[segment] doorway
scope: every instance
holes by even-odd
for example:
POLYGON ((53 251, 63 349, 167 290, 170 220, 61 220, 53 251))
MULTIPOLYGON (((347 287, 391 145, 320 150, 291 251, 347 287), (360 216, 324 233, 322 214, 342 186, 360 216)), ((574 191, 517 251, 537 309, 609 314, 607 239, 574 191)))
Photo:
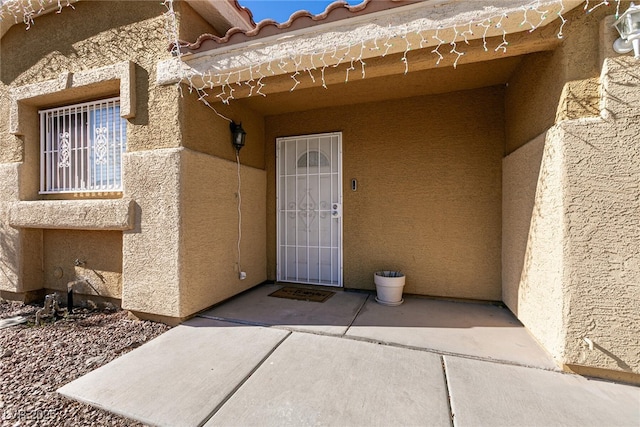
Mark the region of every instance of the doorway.
POLYGON ((342 248, 342 136, 340 132, 320 134, 280 138, 276 139, 277 187, 277 234, 278 238, 277 259, 277 281, 343 287, 342 248))

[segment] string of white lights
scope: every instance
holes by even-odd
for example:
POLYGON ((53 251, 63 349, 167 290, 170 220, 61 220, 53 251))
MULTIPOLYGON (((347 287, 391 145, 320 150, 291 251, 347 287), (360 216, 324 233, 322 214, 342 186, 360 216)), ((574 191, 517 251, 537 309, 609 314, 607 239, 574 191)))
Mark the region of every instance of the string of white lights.
POLYGON ((610 2, 606 0, 601 1, 594 6, 590 8, 589 7, 590 1, 588 0, 586 0, 585 7, 584 5, 584 10, 588 12, 586 13, 590 13, 592 12, 596 9, 602 6, 609 6, 610 4, 610 2))
POLYGON ((439 65, 442 59, 444 59, 443 55, 439 52, 439 47, 446 43, 445 42, 445 41, 440 38, 438 34, 440 28, 439 26, 436 30, 435 35, 432 36, 432 38, 437 40, 439 42, 438 45, 430 52, 437 54, 439 58, 438 59, 435 65, 439 65))
POLYGON ((0 0, 0 22, 8 18, 12 18, 16 24, 21 21, 25 24, 27 31, 35 23, 34 19, 44 12, 52 8, 57 8, 56 13, 61 13, 64 7, 69 7, 75 9, 70 0, 29 0, 28 2, 13 0, 0 0))
MULTIPOLYGON (((307 57, 311 65, 303 65, 303 57, 301 53, 286 55, 275 58, 266 55, 263 61, 257 64, 227 72, 213 72, 210 76, 185 74, 181 81, 197 91, 215 87, 218 91, 217 98, 226 105, 235 98, 235 90, 231 85, 233 80, 244 81, 249 90, 243 96, 266 96, 263 90, 266 85, 264 81, 265 74, 261 72, 258 81, 254 80, 253 73, 265 67, 271 75, 275 75, 274 64, 279 70, 278 74, 288 74, 293 83, 289 90, 293 91, 299 88, 307 77, 310 84, 317 84, 313 71, 320 69, 319 81, 323 88, 327 88, 326 69, 330 67, 337 68, 344 64, 344 81, 348 82, 353 76, 357 63, 360 63, 360 78, 364 79, 366 75, 366 65, 364 53, 378 51, 383 58, 399 46, 404 46, 399 58, 404 68, 404 74, 408 73, 410 65, 409 54, 412 50, 421 49, 429 45, 434 46, 431 52, 435 57, 435 65, 439 65, 446 58, 441 46, 450 45, 447 53, 455 55, 452 64, 455 69, 465 54, 463 46, 470 46, 470 39, 475 35, 474 28, 480 29, 483 49, 488 52, 492 40, 497 35, 499 43, 493 46, 493 51, 506 53, 509 45, 508 34, 505 23, 510 17, 504 13, 499 13, 492 17, 481 17, 477 21, 471 20, 461 26, 442 23, 425 28, 410 28, 406 24, 402 29, 391 29, 370 40, 359 40, 344 46, 335 45, 323 50, 315 50, 307 57), (202 83, 195 85, 193 77, 197 75, 202 83)), ((549 1, 534 0, 527 5, 521 7, 522 15, 519 25, 532 33, 546 23, 550 12, 549 1)), ((562 38, 564 28, 568 21, 563 15, 565 7, 562 1, 558 0, 560 11, 556 12, 561 22, 557 34, 558 38, 562 38)), ((610 5, 610 1, 603 0, 596 4, 587 4, 586 12, 590 13, 599 7, 610 5)), ((165 0, 168 4, 173 0, 165 0)), ((621 0, 615 0, 619 4, 621 0)))
MULTIPOLYGON (((199 72, 188 66, 182 60, 174 0, 161 0, 165 7, 167 37, 171 44, 179 81, 178 87, 181 92, 185 87, 224 120, 232 121, 217 111, 209 101, 210 94, 225 105, 236 98, 236 91, 243 88, 242 96, 266 96, 264 89, 266 85, 264 78, 278 74, 288 74, 292 81, 291 91, 295 90, 306 81, 312 85, 318 83, 327 88, 326 69, 330 67, 344 70, 344 82, 352 79, 357 64, 360 63, 360 79, 366 78, 366 64, 365 59, 378 52, 377 56, 385 57, 391 52, 400 54, 400 61, 406 75, 410 68, 410 52, 430 46, 436 66, 441 64, 447 53, 454 56, 451 63, 455 69, 466 52, 464 47, 469 46, 472 38, 481 38, 483 51, 506 52, 509 46, 508 33, 505 23, 510 17, 504 13, 496 13, 495 17, 486 14, 464 24, 454 24, 447 21, 429 21, 421 27, 405 25, 401 27, 383 27, 377 36, 354 41, 342 46, 336 45, 307 54, 291 49, 284 55, 265 54, 263 59, 244 67, 227 71, 212 69, 199 72), (319 69, 319 80, 313 73, 319 69), (498 45, 489 46, 497 38, 498 45), (443 50, 443 45, 449 45, 451 49, 443 50)), ((28 30, 34 23, 34 19, 42 13, 55 7, 58 14, 67 6, 73 8, 72 0, 0 0, 0 21, 11 18, 17 23, 22 21, 28 30)), ((533 0, 520 8, 519 26, 532 33, 547 22, 552 3, 558 5, 553 11, 560 21, 557 37, 562 39, 564 29, 568 21, 564 14, 566 9, 562 0, 533 0)), ((588 13, 615 3, 618 17, 621 0, 585 0, 584 11, 588 13)), ((512 20, 509 28, 514 28, 512 20)))
POLYGON ((454 35, 450 44, 453 48, 448 52, 451 53, 455 53, 457 56, 455 60, 454 59, 453 67, 457 69, 457 64, 459 60, 464 54, 464 52, 461 52, 457 50, 457 39, 459 34, 458 33, 457 27, 454 25, 453 27, 454 35))
MULTIPOLYGON (((366 75, 366 65, 363 55, 369 44, 368 51, 382 51, 381 57, 385 57, 396 46, 403 42, 404 48, 400 60, 404 67, 405 75, 409 70, 409 52, 430 44, 429 39, 434 40, 438 43, 431 51, 436 57, 436 66, 446 58, 440 48, 446 44, 450 44, 449 54, 454 54, 453 68, 457 67, 460 60, 465 54, 461 46, 469 45, 469 37, 474 35, 474 26, 482 29, 483 50, 488 51, 489 38, 497 32, 501 35, 501 42, 492 50, 506 53, 508 48, 507 31, 502 23, 509 17, 503 13, 490 18, 483 18, 475 23, 472 19, 460 29, 455 25, 447 27, 453 34, 447 37, 443 36, 447 29, 443 23, 431 28, 410 29, 406 26, 400 30, 387 31, 383 36, 369 40, 361 40, 346 46, 334 46, 319 52, 315 50, 311 56, 311 67, 302 65, 302 54, 285 56, 278 58, 266 57, 262 63, 230 72, 216 73, 209 77, 200 75, 201 85, 196 86, 191 75, 181 76, 181 81, 198 91, 217 86, 219 93, 216 95, 224 105, 235 99, 234 88, 230 85, 231 77, 237 75, 237 81, 243 80, 243 76, 249 75, 246 83, 249 88, 249 93, 242 96, 266 95, 263 91, 265 84, 260 77, 258 91, 253 84, 253 67, 264 67, 274 75, 273 66, 275 62, 280 74, 288 74, 293 82, 289 90, 294 91, 300 86, 305 75, 309 76, 311 84, 317 82, 312 72, 318 68, 313 62, 317 58, 321 64, 319 64, 321 85, 327 87, 325 70, 329 67, 336 68, 346 63, 344 81, 348 82, 355 70, 355 63, 360 63, 362 80, 366 75), (410 35, 420 38, 415 47, 410 40, 410 35), (325 59, 329 57, 330 63, 325 59), (433 33, 428 37, 429 32, 433 33)), ((549 8, 543 7, 543 2, 536 0, 523 8, 523 16, 520 26, 527 26, 530 32, 534 31, 546 22, 549 8)), ((559 37, 566 21, 561 15, 562 22, 559 37)), ((165 0, 168 4, 173 0, 165 0)))

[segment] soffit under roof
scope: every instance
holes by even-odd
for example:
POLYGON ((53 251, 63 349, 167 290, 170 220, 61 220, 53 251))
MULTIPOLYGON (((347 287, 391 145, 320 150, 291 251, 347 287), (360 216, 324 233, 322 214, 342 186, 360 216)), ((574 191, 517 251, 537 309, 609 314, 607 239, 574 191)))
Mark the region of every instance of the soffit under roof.
POLYGON ((253 29, 256 25, 250 10, 241 6, 237 0, 185 0, 193 9, 218 31, 225 33, 233 27, 240 31, 248 31, 253 29))
MULTIPOLYGON (((346 84, 333 84, 326 87, 317 86, 301 89, 271 93, 266 97, 256 96, 233 100, 265 116, 279 115, 299 111, 374 102, 420 96, 424 96, 469 90, 492 86, 501 86, 507 83, 522 61, 522 55, 488 61, 474 63, 458 66, 454 73, 450 68, 434 68, 402 74, 390 75, 361 80, 356 79, 346 84)), ((224 106, 220 105, 221 111, 224 111, 224 106)))

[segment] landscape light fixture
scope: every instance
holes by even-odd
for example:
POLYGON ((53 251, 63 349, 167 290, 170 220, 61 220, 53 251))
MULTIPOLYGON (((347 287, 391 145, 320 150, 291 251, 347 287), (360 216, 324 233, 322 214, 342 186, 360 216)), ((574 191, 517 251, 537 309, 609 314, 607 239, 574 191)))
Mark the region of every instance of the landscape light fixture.
POLYGON ((246 133, 241 124, 236 124, 233 120, 230 124, 230 126, 232 137, 232 143, 238 153, 245 144, 246 133))
POLYGON ((614 26, 621 36, 614 42, 613 47, 614 51, 621 54, 627 53, 633 50, 635 59, 640 59, 640 7, 635 5, 632 1, 629 7, 619 18, 614 24, 614 26))

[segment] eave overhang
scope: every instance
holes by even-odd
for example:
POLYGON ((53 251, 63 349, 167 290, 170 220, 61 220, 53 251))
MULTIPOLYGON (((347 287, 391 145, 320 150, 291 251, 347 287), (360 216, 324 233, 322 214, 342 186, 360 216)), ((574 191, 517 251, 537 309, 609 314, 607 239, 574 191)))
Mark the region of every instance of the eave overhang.
POLYGON ((225 32, 232 28, 236 28, 242 31, 251 31, 256 25, 249 9, 242 7, 237 0, 185 0, 191 7, 218 31, 225 32))
POLYGON ((560 43, 561 29, 552 33, 541 29, 558 20, 564 21, 563 14, 578 6, 582 2, 554 0, 543 1, 519 0, 497 1, 427 0, 368 14, 357 14, 352 17, 319 25, 295 29, 288 29, 234 43, 217 43, 197 53, 188 53, 159 63, 158 80, 159 84, 170 84, 188 79, 194 86, 211 87, 249 81, 267 77, 329 67, 351 62, 356 57, 356 63, 364 62, 368 59, 400 54, 422 50, 434 52, 434 66, 440 64, 436 55, 457 55, 456 63, 467 63, 553 49, 560 43), (483 41, 484 54, 465 55, 465 46, 483 41), (517 40, 527 40, 520 48, 513 49, 506 37, 520 32, 517 40), (489 39, 498 40, 498 45, 486 46, 489 39))

